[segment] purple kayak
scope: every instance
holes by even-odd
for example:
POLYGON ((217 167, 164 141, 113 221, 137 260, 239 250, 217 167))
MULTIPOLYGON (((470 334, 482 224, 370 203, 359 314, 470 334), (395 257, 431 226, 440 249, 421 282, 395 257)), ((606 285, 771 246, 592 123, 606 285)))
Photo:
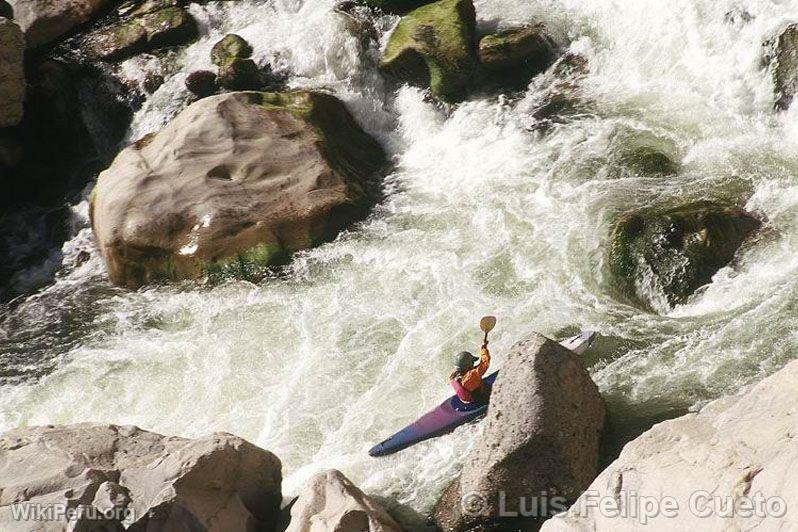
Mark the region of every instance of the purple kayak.
MULTIPOLYGON (((479 418, 487 412, 488 405, 480 403, 463 403, 455 394, 416 421, 370 449, 368 454, 373 457, 385 456, 397 452, 422 441, 449 433, 459 426, 479 418)), ((578 354, 584 353, 593 342, 597 333, 593 331, 584 331, 580 334, 560 342, 561 345, 578 354)), ((498 375, 498 370, 484 378, 483 382, 489 390, 498 375)))

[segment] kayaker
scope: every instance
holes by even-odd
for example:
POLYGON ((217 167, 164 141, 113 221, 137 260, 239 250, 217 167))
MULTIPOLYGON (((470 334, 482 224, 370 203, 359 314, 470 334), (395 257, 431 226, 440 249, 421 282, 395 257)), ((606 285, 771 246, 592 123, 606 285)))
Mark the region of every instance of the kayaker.
POLYGON ((466 351, 459 353, 455 358, 455 368, 450 377, 450 382, 460 400, 465 403, 479 402, 483 403, 487 402, 488 396, 488 391, 483 383, 482 378, 489 368, 490 362, 490 353, 488 349, 488 342, 486 338, 481 349, 481 356, 478 358, 466 351), (477 366, 473 365, 478 361, 477 366))

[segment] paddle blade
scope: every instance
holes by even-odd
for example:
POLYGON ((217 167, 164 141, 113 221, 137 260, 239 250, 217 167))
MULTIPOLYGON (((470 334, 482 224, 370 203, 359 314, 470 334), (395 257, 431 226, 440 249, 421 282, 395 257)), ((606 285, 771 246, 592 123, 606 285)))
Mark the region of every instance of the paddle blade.
POLYGON ((495 327, 497 321, 496 317, 492 316, 484 316, 480 321, 480 326, 481 330, 487 334, 489 332, 495 327))

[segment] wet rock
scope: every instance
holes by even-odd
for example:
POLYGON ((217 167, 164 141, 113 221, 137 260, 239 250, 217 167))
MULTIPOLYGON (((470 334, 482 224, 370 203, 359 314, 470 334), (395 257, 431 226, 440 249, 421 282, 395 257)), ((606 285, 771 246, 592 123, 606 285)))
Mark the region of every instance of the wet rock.
POLYGON ((229 34, 215 44, 210 53, 212 63, 217 66, 221 67, 237 59, 248 59, 252 54, 253 50, 250 44, 243 38, 235 34, 229 34))
POLYGON ((761 226, 761 222, 746 211, 709 202, 699 202, 678 207, 665 209, 647 209, 622 216, 616 225, 613 233, 610 254, 610 270, 628 296, 646 305, 656 307, 649 294, 652 288, 665 297, 670 305, 682 303, 699 288, 709 283, 716 272, 730 263, 741 244, 761 226))
POLYGON ((485 75, 492 81, 515 87, 523 86, 534 76, 544 71, 555 61, 557 54, 557 45, 543 25, 530 25, 522 27, 509 29, 498 33, 485 36, 479 42, 478 55, 480 63, 485 75))
POLYGON ((234 91, 241 90, 255 90, 261 87, 260 73, 257 65, 250 59, 242 59, 234 58, 219 68, 218 83, 225 89, 234 91))
POLYGON ((589 113, 591 106, 590 102, 582 93, 581 84, 582 80, 589 70, 587 59, 580 55, 572 52, 568 52, 563 55, 542 75, 537 77, 533 82, 537 89, 531 92, 531 107, 528 112, 533 120, 528 129, 544 133, 548 131, 555 125, 565 123, 579 116, 589 113))
POLYGON ((0 79, 0 128, 15 126, 22 120, 26 86, 23 61, 25 43, 22 31, 15 23, 5 18, 0 18, 0 71, 2 75, 0 79))
POLYGON ((0 17, 9 19, 13 19, 14 16, 13 9, 9 3, 5 0, 0 0, 0 17))
POLYGON ((217 79, 217 75, 210 71, 204 70, 200 70, 191 73, 186 79, 185 83, 188 90, 199 97, 206 97, 215 94, 218 88, 217 79))
MULTIPOLYGON (((196 439, 166 437, 134 427, 86 423, 74 425, 36 427, 13 430, 0 436, 0 530, 65 530, 67 522, 52 522, 50 528, 39 528, 41 523, 32 521, 26 529, 13 519, 11 504, 62 504, 88 512, 115 509, 120 516, 132 515, 131 531, 186 530, 203 530, 209 532, 247 532, 257 529, 270 530, 278 517, 281 498, 281 464, 277 457, 233 435, 222 433, 196 439)), ((110 519, 103 523, 92 523, 90 518, 71 525, 73 530, 122 530, 118 519, 110 519)))
POLYGON ((186 10, 178 7, 170 7, 155 11, 123 18, 93 32, 87 37, 89 53, 98 58, 111 61, 121 60, 136 54, 161 48, 186 44, 196 39, 198 32, 196 21, 186 10))
POLYGON ((9 2, 14 14, 14 20, 24 31, 27 48, 35 48, 52 42, 67 34, 78 26, 91 20, 110 4, 110 0, 10 0, 9 2))
POLYGON ((291 521, 285 532, 401 532, 401 528, 387 512, 371 498, 366 495, 338 470, 329 470, 316 475, 309 480, 291 509, 291 521))
POLYGON ((389 39, 380 64, 381 69, 403 81, 422 87, 429 87, 432 95, 447 102, 457 102, 466 97, 466 89, 472 78, 476 64, 475 41, 475 10, 471 0, 439 0, 408 13, 402 18, 389 39))
POLYGON ((400 14, 404 14, 417 8, 429 3, 433 0, 363 0, 363 3, 369 7, 376 8, 388 13, 400 14))
POLYGON ((712 402, 698 412, 660 423, 625 446, 619 457, 596 478, 583 496, 566 513, 544 524, 541 532, 629 532, 643 530, 656 532, 730 530, 780 530, 793 521, 798 503, 798 489, 794 480, 798 474, 795 408, 798 401, 798 362, 791 362, 783 369, 759 383, 738 393, 712 402), (638 501, 657 501, 659 511, 631 511, 638 501), (674 512, 664 512, 664 496, 672 499, 671 507, 679 508, 674 512), (603 511, 589 503, 590 499, 610 503, 603 511))
POLYGON ((765 43, 765 60, 769 64, 773 79, 775 94, 775 109, 783 110, 789 107, 798 89, 798 23, 789 25, 779 32, 777 36, 765 43))
POLYGON ((164 128, 126 148, 99 178, 91 199, 92 225, 112 282, 133 288, 161 279, 180 279, 222 275, 249 276, 267 266, 283 262, 288 254, 332 238, 350 223, 366 215, 378 193, 380 173, 387 161, 381 147, 359 127, 342 102, 330 95, 312 92, 286 93, 235 93, 205 98, 191 105, 164 128))
POLYGON ((605 406, 597 388, 577 357, 557 343, 538 334, 534 334, 512 348, 493 389, 482 436, 466 459, 461 474, 445 491, 434 510, 435 523, 444 531, 527 529, 564 506, 562 501, 574 501, 596 476, 599 441, 605 418, 605 406), (539 520, 530 515, 528 520, 510 520, 510 512, 535 512, 539 520), (533 502, 545 500, 560 507, 544 505, 534 510, 533 502))
POLYGON ((161 87, 165 81, 164 77, 162 74, 155 72, 149 72, 145 77, 143 83, 143 87, 146 92, 150 94, 154 93, 157 89, 161 87))

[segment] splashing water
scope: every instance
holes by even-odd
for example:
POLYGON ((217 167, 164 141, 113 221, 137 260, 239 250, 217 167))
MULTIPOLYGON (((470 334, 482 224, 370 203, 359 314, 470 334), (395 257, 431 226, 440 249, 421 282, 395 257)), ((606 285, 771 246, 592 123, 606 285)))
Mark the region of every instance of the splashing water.
MULTIPOLYGON (((772 83, 760 63, 762 41, 798 10, 798 1, 691 0, 618 2, 607 0, 480 0, 476 4, 481 26, 541 21, 589 59, 590 73, 582 84, 597 112, 540 134, 527 129, 534 87, 518 102, 485 95, 462 104, 448 115, 414 88, 395 89, 374 71, 378 50, 365 47, 330 0, 219 3, 191 7, 205 36, 179 55, 177 72, 146 102, 131 126, 130 140, 159 128, 186 104, 185 75, 209 65, 208 50, 225 32, 236 31, 255 45, 257 58, 290 75, 290 86, 331 90, 346 102, 361 124, 392 152, 397 167, 386 183, 387 196, 369 219, 329 244, 297 255, 288 273, 256 284, 235 281, 211 287, 188 283, 129 292, 109 286, 97 255, 83 265, 69 259, 93 246, 88 228, 65 245, 66 266, 51 287, 5 310, 0 332, 0 430, 24 424, 106 421, 136 424, 162 433, 194 436, 217 430, 231 431, 277 453, 284 462, 285 493, 295 493, 306 477, 325 466, 341 469, 368 492, 389 497, 420 515, 426 514, 479 434, 478 424, 381 460, 367 457, 366 449, 450 395, 446 381, 451 353, 478 346, 478 317, 489 312, 500 318, 491 342, 498 368, 511 345, 533 329, 552 336, 578 328, 594 328, 605 337, 585 359, 609 404, 614 426, 637 427, 738 388, 778 369, 798 351, 798 165, 796 109, 777 115, 772 112, 772 83), (621 212, 653 203, 702 199, 732 201, 765 217, 775 236, 755 242, 684 305, 650 314, 615 299, 605 262, 612 219, 621 212), (660 178, 615 175, 609 154, 620 131, 667 140, 683 163, 679 175, 660 178)), ((397 18, 384 16, 374 22, 384 37, 397 18)), ((131 59, 124 67, 135 75, 141 65, 131 59)))

